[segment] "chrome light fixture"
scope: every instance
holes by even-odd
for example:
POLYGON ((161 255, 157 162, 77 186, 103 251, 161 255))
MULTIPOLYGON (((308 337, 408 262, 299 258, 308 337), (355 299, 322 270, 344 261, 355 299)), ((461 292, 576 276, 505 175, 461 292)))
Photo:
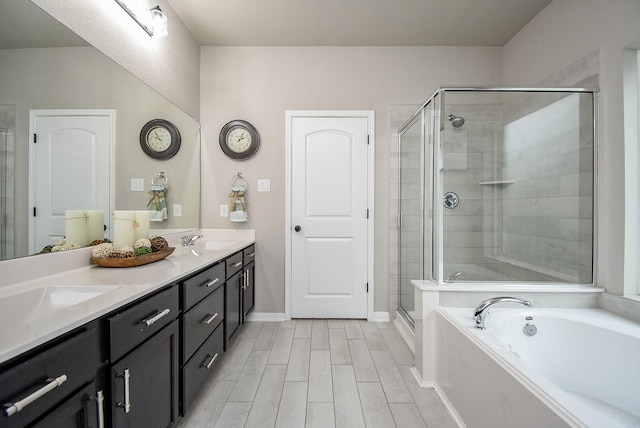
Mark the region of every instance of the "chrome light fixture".
POLYGON ((115 0, 145 31, 150 37, 165 37, 168 35, 167 22, 167 18, 159 6, 149 8, 147 4, 147 0, 115 0))

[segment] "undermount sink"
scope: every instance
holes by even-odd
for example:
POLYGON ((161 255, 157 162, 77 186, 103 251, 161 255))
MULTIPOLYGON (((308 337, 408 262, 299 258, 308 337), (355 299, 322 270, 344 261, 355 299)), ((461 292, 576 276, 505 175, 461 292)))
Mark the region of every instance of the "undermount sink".
POLYGON ((224 250, 232 248, 238 245, 238 242, 232 241, 206 241, 204 248, 206 250, 216 251, 217 250, 224 250))
POLYGON ((121 287, 118 285, 78 285, 64 286, 55 285, 37 288, 0 298, 0 325, 8 325, 20 323, 32 320, 81 303, 109 292, 121 287))

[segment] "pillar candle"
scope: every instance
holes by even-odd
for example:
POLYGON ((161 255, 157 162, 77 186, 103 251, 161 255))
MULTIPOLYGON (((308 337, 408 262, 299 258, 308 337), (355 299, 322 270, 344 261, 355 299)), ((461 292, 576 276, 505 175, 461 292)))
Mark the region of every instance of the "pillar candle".
POLYGON ((129 210, 114 210, 113 233, 113 242, 114 248, 118 250, 125 246, 129 246, 133 247, 135 240, 134 224, 135 218, 135 211, 129 210))
POLYGON ((87 212, 79 210, 65 210, 65 238, 68 243, 74 243, 82 247, 87 246, 89 242, 88 221, 87 212))
POLYGON ((137 225, 135 229, 135 238, 136 242, 139 239, 144 238, 149 239, 150 219, 150 214, 148 210, 140 210, 135 212, 137 225))
POLYGON ((87 211, 88 217, 88 244, 95 240, 102 239, 104 238, 104 211, 100 210, 91 210, 87 211))

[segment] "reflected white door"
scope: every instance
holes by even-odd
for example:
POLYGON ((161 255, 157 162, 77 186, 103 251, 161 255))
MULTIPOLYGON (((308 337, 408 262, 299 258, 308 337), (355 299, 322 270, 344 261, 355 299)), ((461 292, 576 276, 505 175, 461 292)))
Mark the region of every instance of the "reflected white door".
POLYGON ((105 224, 108 225, 110 218, 110 173, 112 134, 114 127, 115 111, 62 111, 48 110, 46 111, 32 111, 30 124, 31 136, 36 135, 36 142, 31 144, 30 202, 35 209, 35 217, 32 212, 30 252, 38 252, 45 246, 57 243, 65 234, 65 210, 103 210, 105 214, 105 224))
POLYGON ((293 117, 291 123, 291 219, 293 230, 291 237, 291 314, 293 318, 367 318, 368 312, 367 287, 368 233, 368 119, 361 117, 293 117))

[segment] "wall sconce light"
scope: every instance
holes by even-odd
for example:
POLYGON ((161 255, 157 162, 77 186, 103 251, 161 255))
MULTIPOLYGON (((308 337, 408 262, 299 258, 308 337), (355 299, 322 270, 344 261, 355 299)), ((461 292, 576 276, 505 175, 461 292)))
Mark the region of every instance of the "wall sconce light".
POLYGON ((146 0, 115 0, 147 33, 150 37, 165 37, 168 35, 167 22, 167 18, 159 6, 149 8, 146 0))

